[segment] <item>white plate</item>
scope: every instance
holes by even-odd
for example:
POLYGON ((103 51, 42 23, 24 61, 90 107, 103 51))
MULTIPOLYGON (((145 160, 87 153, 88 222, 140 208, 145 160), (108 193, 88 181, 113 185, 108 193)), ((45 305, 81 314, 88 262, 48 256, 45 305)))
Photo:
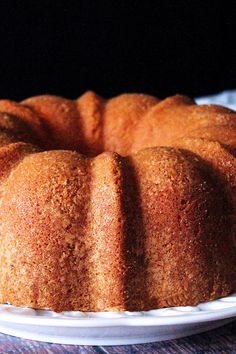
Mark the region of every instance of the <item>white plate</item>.
POLYGON ((228 90, 217 94, 213 95, 196 98, 195 101, 199 104, 216 104, 220 105, 236 110, 236 90, 228 90))
MULTIPOLYGON (((93 313, 71 312, 56 313, 51 311, 43 310, 35 310, 28 308, 19 308, 8 305, 0 305, 0 332, 29 339, 66 344, 95 345, 115 345, 145 343, 182 337, 206 331, 211 329, 216 328, 229 322, 236 318, 236 293, 227 297, 193 307, 188 306, 162 309, 143 312, 113 312, 93 313)), ((236 110, 236 91, 228 91, 216 95, 205 97, 197 98, 196 101, 201 104, 206 104, 211 103, 224 105, 236 110)))
POLYGON ((29 339, 58 343, 69 344, 92 345, 115 345, 145 343, 182 337, 212 329, 218 327, 231 321, 236 317, 236 293, 227 297, 193 307, 188 306, 184 307, 177 307, 140 312, 116 312, 86 313, 76 311, 57 313, 45 310, 36 310, 28 308, 19 308, 9 305, 0 305, 0 331, 4 333, 29 339))

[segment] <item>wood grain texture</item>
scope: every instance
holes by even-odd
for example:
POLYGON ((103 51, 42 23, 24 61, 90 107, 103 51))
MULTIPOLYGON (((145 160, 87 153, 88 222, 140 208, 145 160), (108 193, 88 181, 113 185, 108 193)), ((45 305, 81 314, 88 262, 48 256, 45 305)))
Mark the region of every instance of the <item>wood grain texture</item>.
POLYGON ((207 332, 189 337, 180 339, 140 345, 100 347, 90 346, 76 346, 53 344, 27 340, 11 336, 0 334, 0 353, 23 354, 73 354, 77 353, 84 354, 155 354, 176 354, 180 353, 187 354, 195 354, 232 353, 236 353, 236 321, 232 322, 232 323, 218 329, 207 332))

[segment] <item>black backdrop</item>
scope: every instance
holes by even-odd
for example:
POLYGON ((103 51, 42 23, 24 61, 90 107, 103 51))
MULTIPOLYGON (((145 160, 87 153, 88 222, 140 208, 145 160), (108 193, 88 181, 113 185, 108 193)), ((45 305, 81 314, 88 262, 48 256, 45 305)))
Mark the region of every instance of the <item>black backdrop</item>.
POLYGON ((212 1, 145 1, 88 1, 48 1, 44 3, 40 1, 18 1, 1 4, 0 21, 0 97, 19 100, 25 97, 45 93, 51 93, 71 97, 78 97, 84 90, 91 89, 107 97, 124 92, 144 92, 162 97, 180 92, 194 97, 230 88, 236 88, 236 56, 234 52, 236 30, 235 9, 212 1))

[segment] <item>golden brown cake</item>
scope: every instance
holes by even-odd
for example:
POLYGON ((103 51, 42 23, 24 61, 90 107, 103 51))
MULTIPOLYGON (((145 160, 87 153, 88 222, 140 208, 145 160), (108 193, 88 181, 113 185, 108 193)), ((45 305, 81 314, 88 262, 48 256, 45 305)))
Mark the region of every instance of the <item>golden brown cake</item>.
POLYGON ((71 310, 91 311, 136 310, 146 310, 169 306, 192 305, 224 296, 236 290, 236 113, 223 107, 212 105, 196 105, 190 98, 179 95, 162 100, 144 94, 124 94, 106 101, 92 92, 88 92, 76 100, 46 95, 30 98, 18 103, 8 100, 0 100, 0 302, 37 308, 48 308, 56 311, 71 310))

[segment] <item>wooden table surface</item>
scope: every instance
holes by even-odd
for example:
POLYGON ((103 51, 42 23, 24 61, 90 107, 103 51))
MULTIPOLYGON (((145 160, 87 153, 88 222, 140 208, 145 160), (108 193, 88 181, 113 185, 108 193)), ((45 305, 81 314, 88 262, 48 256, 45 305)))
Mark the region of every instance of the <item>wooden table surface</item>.
POLYGON ((12 354, 19 353, 26 354, 30 353, 39 354, 59 354, 63 353, 68 354, 78 353, 87 354, 106 354, 110 353, 118 354, 125 353, 134 354, 138 353, 142 354, 165 353, 175 354, 180 353, 184 354, 193 353, 199 354, 212 353, 236 353, 236 321, 235 321, 225 326, 211 331, 185 338, 180 339, 141 345, 119 346, 113 346, 106 347, 102 346, 98 347, 88 346, 76 346, 53 344, 41 342, 26 340, 11 336, 0 334, 0 354, 10 353, 12 354))

